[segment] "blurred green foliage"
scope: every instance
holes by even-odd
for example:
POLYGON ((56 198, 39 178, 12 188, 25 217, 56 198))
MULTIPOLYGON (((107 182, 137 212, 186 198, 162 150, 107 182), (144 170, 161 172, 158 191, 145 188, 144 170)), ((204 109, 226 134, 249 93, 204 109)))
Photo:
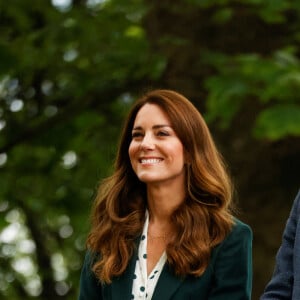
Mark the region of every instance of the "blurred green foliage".
POLYGON ((206 85, 209 92, 207 103, 208 110, 207 117, 209 121, 219 119, 221 128, 230 126, 230 122, 237 112, 247 97, 252 97, 256 101, 260 101, 263 106, 255 121, 253 132, 256 137, 272 139, 279 139, 289 135, 299 135, 300 127, 299 117, 300 113, 299 97, 300 87, 300 62, 295 53, 297 49, 289 49, 278 49, 272 56, 266 58, 256 54, 249 54, 233 56, 218 54, 208 54, 207 59, 215 66, 218 71, 217 75, 209 77, 206 81, 206 85))
POLYGON ((153 87, 168 87, 184 91, 197 105, 198 95, 205 95, 204 114, 210 125, 219 130, 229 130, 246 103, 253 102, 258 108, 248 133, 259 141, 279 141, 291 136, 300 137, 300 113, 299 24, 300 4, 296 1, 273 0, 207 1, 202 0, 168 1, 164 3, 157 1, 78 0, 68 1, 12 0, 8 3, 0 0, 0 260, 0 299, 75 299, 78 292, 79 275, 89 224, 89 213, 98 182, 111 172, 123 119, 136 96, 144 90, 153 87), (239 35, 231 31, 231 24, 236 24, 248 17, 255 20, 255 24, 279 28, 282 32, 276 44, 261 45, 252 27, 240 25, 244 31, 239 35), (193 26, 188 25, 188 19, 199 21, 193 26), (189 82, 193 88, 187 88, 184 82, 189 82), (177 21, 171 23, 169 14, 177 21), (228 25, 230 36, 225 31, 228 25), (236 47, 230 44, 234 39, 236 47))

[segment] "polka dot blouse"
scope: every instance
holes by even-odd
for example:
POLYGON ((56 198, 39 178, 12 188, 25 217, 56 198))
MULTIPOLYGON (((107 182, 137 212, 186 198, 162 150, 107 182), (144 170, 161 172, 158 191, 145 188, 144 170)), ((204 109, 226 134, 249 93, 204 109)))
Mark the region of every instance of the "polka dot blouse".
POLYGON ((135 268, 132 291, 131 299, 151 299, 155 289, 157 282, 167 258, 165 252, 163 253, 155 267, 153 269, 151 273, 147 277, 147 236, 149 220, 149 215, 146 210, 146 220, 144 225, 143 232, 141 237, 138 251, 138 255, 135 268))

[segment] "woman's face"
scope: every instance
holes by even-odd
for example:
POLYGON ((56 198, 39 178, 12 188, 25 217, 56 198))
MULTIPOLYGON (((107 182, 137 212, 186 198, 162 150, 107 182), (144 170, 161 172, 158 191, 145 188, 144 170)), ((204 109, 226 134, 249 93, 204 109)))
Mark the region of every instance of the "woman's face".
POLYGON ((132 130, 132 140, 129 146, 129 155, 132 167, 138 178, 142 181, 148 184, 153 183, 161 183, 180 182, 181 185, 184 181, 185 174, 184 167, 184 151, 183 146, 172 127, 168 117, 162 109, 158 105, 146 103, 137 113, 132 130))

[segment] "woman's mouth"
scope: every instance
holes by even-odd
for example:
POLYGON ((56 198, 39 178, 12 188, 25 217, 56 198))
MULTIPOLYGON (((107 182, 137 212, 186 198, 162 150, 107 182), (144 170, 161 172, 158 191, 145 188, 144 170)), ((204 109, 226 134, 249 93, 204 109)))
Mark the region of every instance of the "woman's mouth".
POLYGON ((164 159, 156 158, 144 158, 140 159, 140 162, 143 164, 155 164, 159 163, 164 159))

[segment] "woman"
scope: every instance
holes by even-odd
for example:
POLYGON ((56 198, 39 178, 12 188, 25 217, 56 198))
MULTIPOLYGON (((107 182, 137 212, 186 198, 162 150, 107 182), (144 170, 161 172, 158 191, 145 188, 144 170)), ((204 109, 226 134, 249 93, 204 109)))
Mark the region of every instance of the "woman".
POLYGON ((250 228, 232 216, 230 209, 232 193, 232 187, 221 158, 217 151, 207 126, 197 109, 183 96, 171 90, 155 90, 146 94, 136 102, 130 112, 123 130, 116 159, 114 174, 101 184, 93 209, 92 227, 87 242, 88 250, 82 270, 79 300, 105 299, 155 299, 160 300, 211 299, 250 299, 252 279, 252 233, 250 228))

